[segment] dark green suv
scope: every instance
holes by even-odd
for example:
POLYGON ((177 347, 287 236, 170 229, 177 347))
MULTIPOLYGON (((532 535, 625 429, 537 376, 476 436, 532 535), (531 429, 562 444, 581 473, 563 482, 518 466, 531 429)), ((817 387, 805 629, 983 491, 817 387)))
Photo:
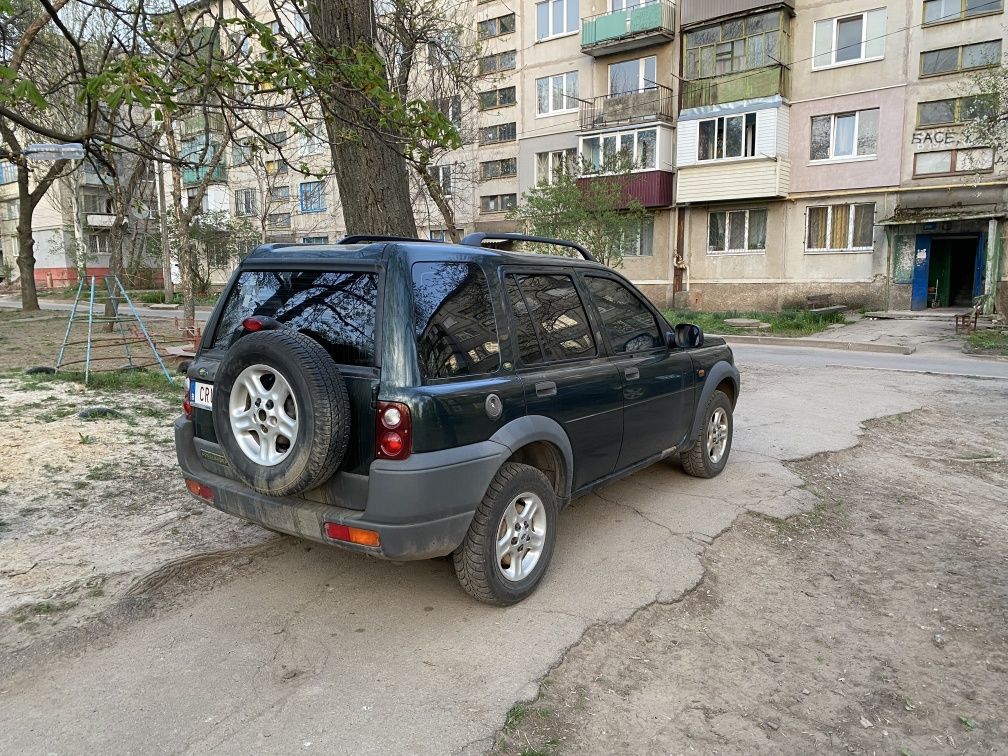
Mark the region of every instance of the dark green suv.
POLYGON ((189 367, 186 412, 175 425, 178 458, 191 492, 216 508, 282 532, 389 559, 410 560, 451 555, 462 587, 479 600, 502 605, 516 602, 533 592, 546 570, 558 537, 558 511, 580 495, 677 453, 687 473, 703 477, 718 475, 728 460, 739 377, 731 351, 720 338, 707 338, 692 324, 671 325, 629 282, 573 243, 509 234, 472 234, 459 245, 372 237, 347 237, 335 245, 266 245, 253 252, 235 273, 208 322, 197 355, 189 367), (499 245, 550 243, 586 258, 487 249, 487 240, 499 245))

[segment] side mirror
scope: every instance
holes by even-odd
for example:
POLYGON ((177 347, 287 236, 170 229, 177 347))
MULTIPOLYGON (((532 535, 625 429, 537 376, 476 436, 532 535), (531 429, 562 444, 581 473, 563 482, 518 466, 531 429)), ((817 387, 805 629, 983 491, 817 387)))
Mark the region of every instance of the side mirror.
POLYGON ((685 349, 702 347, 704 341, 704 335, 702 329, 695 324, 681 323, 675 326, 674 332, 670 334, 675 346, 685 349))

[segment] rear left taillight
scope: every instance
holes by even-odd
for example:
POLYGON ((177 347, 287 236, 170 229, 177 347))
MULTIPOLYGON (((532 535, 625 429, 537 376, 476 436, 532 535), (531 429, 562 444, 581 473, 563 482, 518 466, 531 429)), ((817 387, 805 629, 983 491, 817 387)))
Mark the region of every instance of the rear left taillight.
POLYGON ((185 392, 182 405, 186 418, 191 420, 193 416, 193 408, 190 399, 190 379, 186 378, 185 383, 185 392))
POLYGON ((377 405, 376 420, 376 459, 401 460, 408 458, 411 453, 412 447, 412 438, 411 417, 409 407, 403 403, 378 401, 377 405))

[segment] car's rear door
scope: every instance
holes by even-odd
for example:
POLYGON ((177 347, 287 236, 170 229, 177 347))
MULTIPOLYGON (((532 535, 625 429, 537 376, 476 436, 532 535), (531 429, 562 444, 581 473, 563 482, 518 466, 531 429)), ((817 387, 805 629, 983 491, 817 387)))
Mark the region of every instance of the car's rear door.
POLYGON ((554 419, 564 428, 571 443, 574 460, 573 486, 575 490, 612 473, 615 468, 621 442, 623 405, 620 376, 600 345, 570 270, 553 267, 542 269, 505 269, 503 281, 508 302, 518 373, 524 384, 528 415, 541 415, 554 419))
POLYGON ((609 346, 612 361, 621 379, 624 412, 622 448, 615 469, 623 469, 680 444, 685 437, 692 419, 693 367, 691 357, 684 351, 667 345, 668 324, 656 315, 639 293, 616 276, 600 272, 584 272, 581 279, 609 346))

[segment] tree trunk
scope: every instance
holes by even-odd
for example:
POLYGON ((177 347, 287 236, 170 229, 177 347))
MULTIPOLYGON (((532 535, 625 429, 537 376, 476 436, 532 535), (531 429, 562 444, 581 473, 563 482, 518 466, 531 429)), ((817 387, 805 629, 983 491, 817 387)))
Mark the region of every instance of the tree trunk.
MULTIPOLYGON (((414 237, 417 233, 409 190, 407 164, 392 136, 379 135, 375 129, 364 124, 375 107, 361 94, 346 88, 339 91, 319 93, 331 149, 334 176, 339 188, 346 233, 368 233, 414 237)), ((375 50, 375 33, 371 0, 314 0, 308 7, 314 37, 323 47, 344 51, 354 47, 371 52, 375 50)))
POLYGON ((31 200, 28 183, 29 177, 27 170, 24 166, 18 165, 18 183, 19 197, 17 229, 18 241, 18 250, 17 261, 20 277, 22 311, 35 311, 40 310, 35 280, 34 240, 32 230, 32 222, 34 206, 31 200))

